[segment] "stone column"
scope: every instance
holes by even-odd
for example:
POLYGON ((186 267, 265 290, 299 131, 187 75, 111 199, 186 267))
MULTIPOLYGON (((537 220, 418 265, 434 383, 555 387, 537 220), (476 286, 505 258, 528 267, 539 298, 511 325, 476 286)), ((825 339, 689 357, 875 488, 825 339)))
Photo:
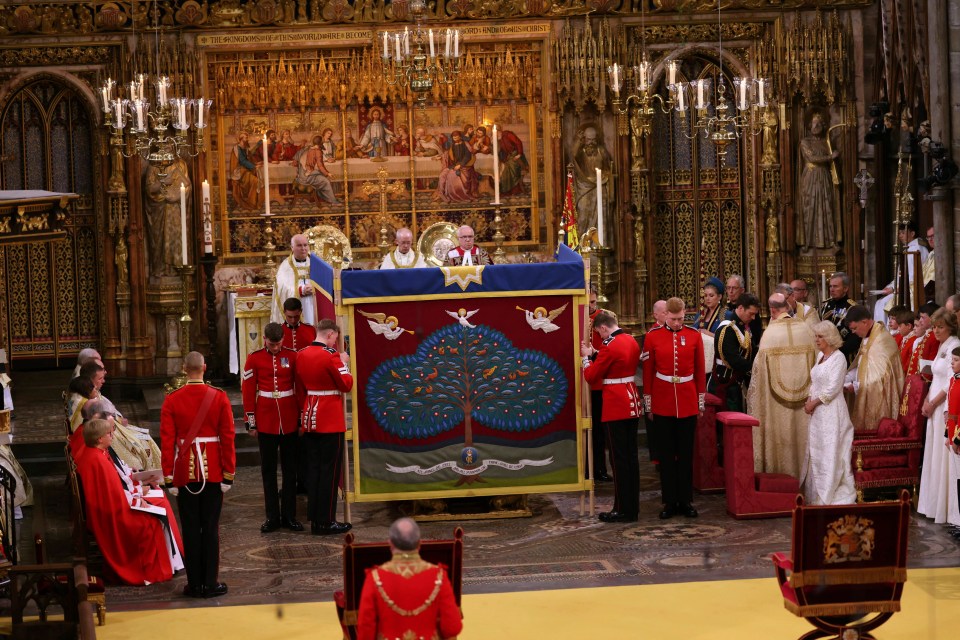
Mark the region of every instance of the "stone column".
MULTIPOLYGON (((958 119, 958 108, 951 99, 951 77, 960 82, 960 42, 950 42, 950 33, 960 33, 960 1, 950 0, 948 8, 941 0, 928 0, 928 25, 930 41, 928 49, 930 82, 930 119, 933 137, 949 146, 951 158, 960 158, 960 140, 956 139, 951 121, 958 119)), ((936 187, 930 195, 933 200, 933 216, 936 239, 935 261, 936 273, 936 300, 942 303, 956 291, 957 269, 954 259, 956 252, 956 240, 954 236, 957 218, 960 212, 956 207, 952 189, 936 187)))

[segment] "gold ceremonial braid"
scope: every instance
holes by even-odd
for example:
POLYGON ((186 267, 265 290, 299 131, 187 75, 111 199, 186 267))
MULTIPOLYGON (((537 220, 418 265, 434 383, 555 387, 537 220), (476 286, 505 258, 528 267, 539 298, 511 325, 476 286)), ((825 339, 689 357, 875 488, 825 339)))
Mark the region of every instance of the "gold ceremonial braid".
POLYGON ((724 356, 722 348, 723 340, 726 330, 732 327, 738 339, 741 349, 745 351, 747 359, 749 358, 752 348, 752 343, 736 325, 734 320, 730 320, 728 324, 723 325, 720 329, 718 343, 720 347, 717 355, 728 369, 732 369, 729 363, 724 356))
POLYGON ((396 250, 390 253, 391 259, 396 269, 407 269, 415 267, 420 256, 420 255, 415 249, 411 248, 410 250, 413 254, 413 259, 409 265, 400 265, 397 261, 395 256, 396 250))
POLYGON ((438 596, 442 584, 443 572, 443 567, 438 567, 435 582, 435 586, 432 592, 422 604, 415 609, 411 610, 406 610, 399 607, 388 595, 385 591, 376 568, 372 570, 371 574, 380 595, 383 600, 391 610, 399 615, 406 617, 411 617, 416 616, 422 613, 431 606, 438 596))

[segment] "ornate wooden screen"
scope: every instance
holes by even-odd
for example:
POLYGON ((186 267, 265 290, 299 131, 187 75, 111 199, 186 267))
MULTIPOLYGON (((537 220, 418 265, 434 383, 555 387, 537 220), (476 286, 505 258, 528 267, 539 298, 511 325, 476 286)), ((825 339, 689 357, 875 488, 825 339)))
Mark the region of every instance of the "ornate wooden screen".
POLYGON ((0 188, 7 190, 41 190, 78 193, 80 197, 68 210, 66 239, 0 247, 0 284, 5 292, 0 298, 0 343, 7 343, 12 359, 73 357, 81 348, 97 345, 99 336, 99 266, 95 227, 94 188, 97 160, 93 142, 94 129, 86 103, 76 91, 52 78, 41 78, 26 85, 11 95, 0 111, 0 188))
MULTIPOLYGON (((740 146, 735 143, 728 144, 725 156, 720 155, 714 145, 700 134, 691 138, 690 120, 685 127, 673 111, 668 115, 658 111, 654 123, 653 142, 655 194, 656 205, 653 230, 655 250, 653 260, 657 299, 680 296, 691 309, 699 304, 703 279, 715 275, 722 279, 734 273, 743 274, 745 269, 744 248, 743 196, 740 146)), ((685 78, 710 78, 716 88, 718 69, 711 63, 695 58, 685 60, 681 71, 685 78)), ((732 79, 727 76, 727 99, 732 102, 732 79)), ((661 85, 659 91, 666 96, 666 89, 661 85)))

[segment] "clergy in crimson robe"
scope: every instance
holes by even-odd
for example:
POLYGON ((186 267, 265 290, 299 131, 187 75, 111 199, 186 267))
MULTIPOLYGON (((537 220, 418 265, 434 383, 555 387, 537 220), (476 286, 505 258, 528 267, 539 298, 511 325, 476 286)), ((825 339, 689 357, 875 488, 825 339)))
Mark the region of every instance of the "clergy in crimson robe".
POLYGON ((168 501, 161 493, 155 498, 143 486, 131 481, 126 484, 119 474, 109 450, 113 429, 112 423, 104 420, 92 420, 84 425, 84 438, 86 446, 76 458, 77 472, 82 483, 87 525, 102 550, 105 561, 112 572, 123 584, 142 585, 169 580, 177 569, 183 568, 180 551, 182 543, 175 519, 168 501))

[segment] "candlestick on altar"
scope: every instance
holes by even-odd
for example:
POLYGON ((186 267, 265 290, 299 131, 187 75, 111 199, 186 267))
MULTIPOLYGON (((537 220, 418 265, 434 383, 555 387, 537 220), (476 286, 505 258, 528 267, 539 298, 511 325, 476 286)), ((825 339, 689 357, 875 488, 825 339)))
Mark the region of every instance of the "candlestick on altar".
POLYGON ((597 291, 597 302, 601 305, 609 302, 609 300, 605 295, 604 291, 605 287, 604 282, 606 271, 604 264, 604 258, 609 252, 609 248, 603 246, 598 240, 598 245, 594 248, 597 258, 597 267, 596 271, 597 275, 596 287, 597 291))
POLYGON ((496 264, 502 264, 506 263, 506 253, 503 247, 505 237, 501 230, 502 222, 501 212, 499 206, 495 210, 494 228, 495 230, 493 237, 496 247, 493 256, 493 262, 496 264))
POLYGON ((276 263, 274 259, 274 253, 276 249, 274 242, 274 230, 272 226, 272 214, 266 213, 261 215, 265 220, 264 236, 265 240, 264 249, 264 259, 263 268, 261 272, 261 278, 263 282, 272 286, 275 284, 276 274, 276 263))
MULTIPOLYGON (((180 266, 174 266, 181 279, 181 292, 182 314, 180 319, 181 330, 179 339, 181 360, 190 352, 190 326, 192 322, 189 306, 190 279, 195 270, 195 266, 184 264, 180 266)), ((171 382, 166 385, 164 390, 168 393, 181 387, 185 384, 187 379, 186 374, 182 369, 172 377, 171 382)))

